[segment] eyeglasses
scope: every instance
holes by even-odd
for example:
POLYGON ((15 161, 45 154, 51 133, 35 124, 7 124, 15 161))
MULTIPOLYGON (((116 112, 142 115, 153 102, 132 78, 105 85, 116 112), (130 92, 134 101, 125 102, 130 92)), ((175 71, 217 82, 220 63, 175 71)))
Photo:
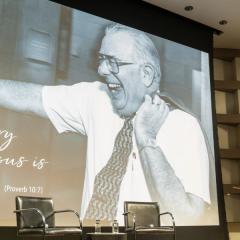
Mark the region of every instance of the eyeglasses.
POLYGON ((125 62, 118 59, 112 56, 107 55, 103 54, 99 54, 99 65, 100 65, 104 62, 105 62, 107 67, 110 72, 114 74, 118 74, 119 72, 119 67, 122 66, 126 65, 135 64, 130 62, 125 62))

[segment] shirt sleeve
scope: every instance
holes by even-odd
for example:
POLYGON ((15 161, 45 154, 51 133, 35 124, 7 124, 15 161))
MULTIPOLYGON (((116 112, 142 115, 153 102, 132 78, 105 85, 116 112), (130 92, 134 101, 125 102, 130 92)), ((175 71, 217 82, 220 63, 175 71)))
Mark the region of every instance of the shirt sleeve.
POLYGON ((70 86, 66 86, 62 85, 58 86, 44 86, 42 92, 43 106, 49 118, 59 133, 68 132, 79 132, 85 135, 87 134, 87 132, 89 121, 89 113, 91 113, 91 100, 94 94, 92 90, 93 84, 83 82, 85 83, 80 83, 70 86))
POLYGON ((209 178, 209 159, 205 139, 200 126, 197 119, 189 114, 179 110, 175 110, 169 114, 168 121, 162 127, 160 135, 158 135, 158 141, 168 161, 174 170, 176 175, 182 183, 185 189, 185 191, 193 194, 201 198, 208 203, 210 203, 209 178))

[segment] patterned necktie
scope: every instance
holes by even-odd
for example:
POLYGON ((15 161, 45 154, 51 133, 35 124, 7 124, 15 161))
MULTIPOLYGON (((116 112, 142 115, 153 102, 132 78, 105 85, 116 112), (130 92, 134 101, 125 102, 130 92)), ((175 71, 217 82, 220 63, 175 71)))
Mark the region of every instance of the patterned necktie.
POLYGON ((127 119, 126 118, 122 128, 119 132, 115 140, 113 151, 112 155, 107 163, 95 177, 93 193, 90 201, 85 215, 85 219, 101 219, 112 220, 116 218, 118 201, 119 200, 120 188, 123 178, 126 172, 127 165, 129 156, 132 150, 132 136, 133 130, 132 117, 127 119))

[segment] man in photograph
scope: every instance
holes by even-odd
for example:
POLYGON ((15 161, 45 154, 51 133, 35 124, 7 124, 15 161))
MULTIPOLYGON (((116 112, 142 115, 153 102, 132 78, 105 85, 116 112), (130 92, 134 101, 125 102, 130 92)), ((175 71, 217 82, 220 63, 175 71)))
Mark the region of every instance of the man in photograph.
POLYGON ((59 133, 68 132, 73 132, 87 135, 87 155, 81 211, 82 218, 91 220, 100 219, 111 220, 122 218, 124 201, 158 201, 162 211, 172 212, 178 225, 196 224, 200 222, 207 208, 211 204, 209 186, 209 158, 204 136, 201 128, 197 119, 166 98, 161 97, 160 85, 161 73, 158 51, 148 36, 143 32, 118 24, 111 24, 106 28, 99 52, 99 61, 98 72, 105 82, 83 82, 68 86, 42 86, 37 84, 5 80, 0 80, 0 105, 13 111, 28 112, 50 119, 59 133))

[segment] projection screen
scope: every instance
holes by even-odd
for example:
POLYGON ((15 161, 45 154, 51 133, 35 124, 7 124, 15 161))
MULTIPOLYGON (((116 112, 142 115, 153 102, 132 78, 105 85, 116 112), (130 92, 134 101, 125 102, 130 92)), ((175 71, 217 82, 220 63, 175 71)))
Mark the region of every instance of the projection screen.
MULTIPOLYGON (((215 170, 215 160, 213 136, 212 109, 208 53, 156 36, 126 27, 87 13, 46 1, 8 1, 7 7, 0 3, 0 11, 5 7, 5 12, 1 15, 0 26, 2 33, 0 37, 0 76, 1 80, 0 99, 0 190, 1 206, 0 226, 15 226, 15 217, 12 212, 15 207, 14 197, 18 195, 52 197, 54 201, 56 209, 76 209, 86 225, 94 225, 95 219, 100 218, 103 224, 108 225, 115 218, 123 226, 123 201, 158 201, 162 211, 171 211, 175 217, 177 226, 219 225, 215 170), (131 140, 123 140, 125 150, 117 151, 116 139, 124 124, 125 119, 132 121, 131 140)), ((58 219, 60 225, 74 225, 69 215, 58 219)))

